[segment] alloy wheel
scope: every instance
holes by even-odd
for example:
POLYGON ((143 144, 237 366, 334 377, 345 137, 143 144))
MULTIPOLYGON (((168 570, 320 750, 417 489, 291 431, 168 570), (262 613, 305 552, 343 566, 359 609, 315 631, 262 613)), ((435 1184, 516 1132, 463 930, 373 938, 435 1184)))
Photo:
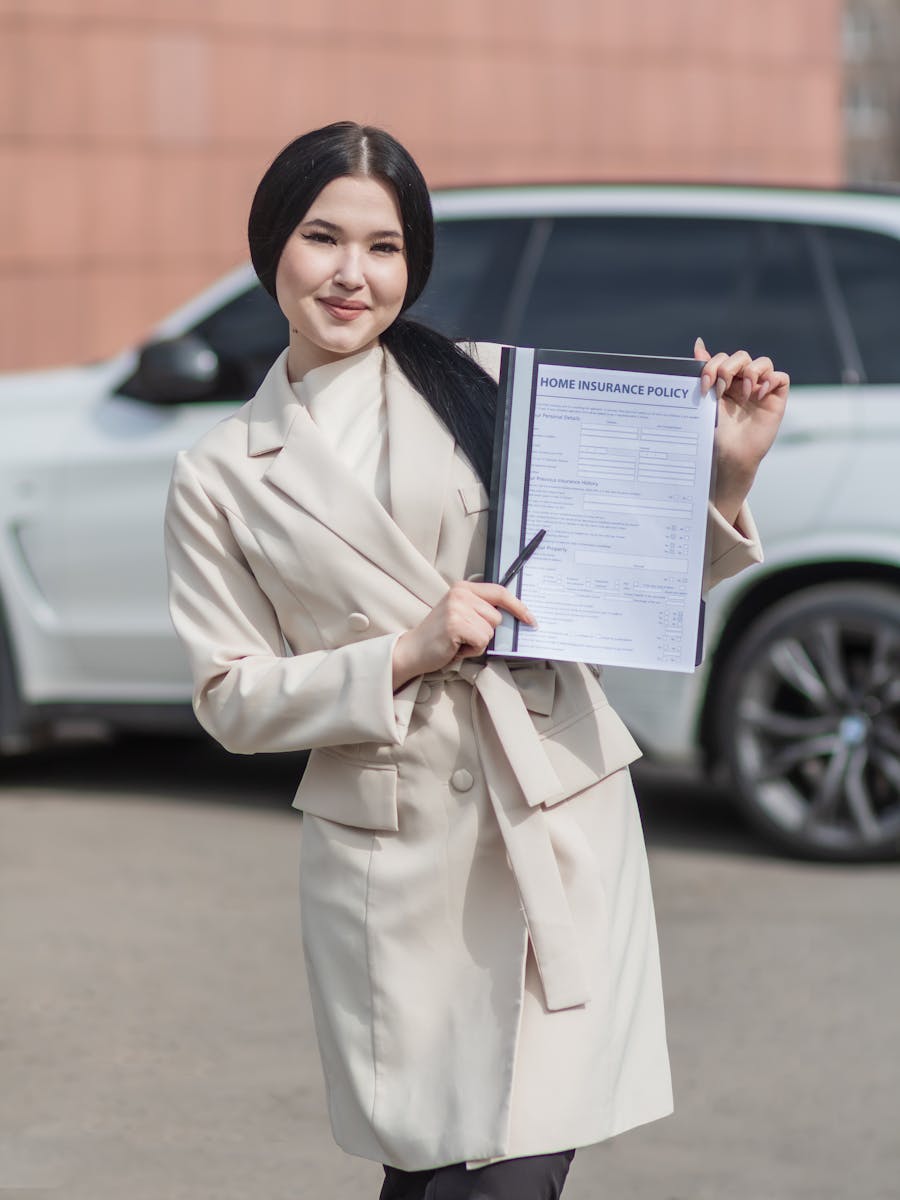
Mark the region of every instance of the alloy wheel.
POLYGON ((831 584, 808 589, 778 603, 750 628, 729 664, 723 689, 720 731, 742 806, 755 823, 785 846, 814 857, 852 859, 887 857, 900 848, 900 593, 881 585, 831 584))

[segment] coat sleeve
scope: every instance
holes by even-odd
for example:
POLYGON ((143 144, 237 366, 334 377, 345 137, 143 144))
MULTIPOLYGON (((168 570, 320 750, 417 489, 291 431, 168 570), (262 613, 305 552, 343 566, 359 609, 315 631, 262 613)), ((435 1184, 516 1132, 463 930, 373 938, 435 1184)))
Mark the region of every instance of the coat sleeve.
POLYGON ((255 578, 233 534, 227 515, 210 500, 185 453, 177 457, 166 508, 165 533, 170 612, 175 629, 188 653, 193 679, 193 706, 199 722, 225 748, 236 753, 287 751, 360 742, 399 743, 404 733, 395 713, 392 686, 392 654, 399 633, 384 635, 332 649, 291 654, 286 647, 276 613, 255 578))
POLYGON ((730 525, 711 502, 708 509, 707 528, 708 556, 703 585, 704 593, 723 580, 754 564, 763 562, 763 552, 758 533, 749 507, 745 501, 734 526, 730 525))

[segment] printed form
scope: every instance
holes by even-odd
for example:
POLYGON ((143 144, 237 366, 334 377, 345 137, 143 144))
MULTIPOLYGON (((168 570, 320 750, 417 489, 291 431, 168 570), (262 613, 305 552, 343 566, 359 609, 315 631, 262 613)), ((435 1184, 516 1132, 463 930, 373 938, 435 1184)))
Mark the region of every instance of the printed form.
MULTIPOLYGON (((497 631, 492 652, 507 655, 692 672, 699 660, 698 644, 702 637, 702 584, 716 408, 715 394, 700 396, 699 364, 689 360, 634 359, 635 364, 654 365, 654 371, 608 369, 545 361, 544 352, 516 350, 507 433, 510 441, 502 519, 495 536, 495 579, 541 528, 547 533, 511 587, 520 595, 539 621, 537 631, 508 617, 497 631)), ((602 360, 607 355, 546 354, 555 360, 602 360)), ((609 356, 618 365, 629 360, 619 356, 609 356)))

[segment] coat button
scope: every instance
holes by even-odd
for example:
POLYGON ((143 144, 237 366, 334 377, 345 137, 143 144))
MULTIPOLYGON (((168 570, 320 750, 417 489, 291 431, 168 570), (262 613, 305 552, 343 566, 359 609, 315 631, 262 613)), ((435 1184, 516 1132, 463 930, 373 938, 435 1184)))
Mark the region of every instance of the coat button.
POLYGON ((483 573, 477 573, 477 572, 468 576, 467 579, 468 582, 476 582, 476 583, 484 581, 484 577, 483 573))
POLYGON ((348 618, 348 626, 355 632, 364 632, 370 627, 370 620, 364 613, 358 612, 352 612, 348 618))
POLYGON ((453 771, 450 782, 452 787, 459 792, 463 792, 467 791, 473 786, 474 778, 471 772, 464 768, 453 771))
POLYGON ((421 683, 416 696, 416 703, 425 703, 430 699, 432 692, 431 684, 426 683, 421 683))

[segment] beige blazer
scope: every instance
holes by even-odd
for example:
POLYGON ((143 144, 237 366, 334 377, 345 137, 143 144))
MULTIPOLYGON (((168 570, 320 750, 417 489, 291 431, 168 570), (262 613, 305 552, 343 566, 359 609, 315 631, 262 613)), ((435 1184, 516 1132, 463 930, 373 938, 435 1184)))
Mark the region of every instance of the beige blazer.
MULTIPOLYGON (((605 837, 602 804, 622 805, 635 821, 631 793, 611 802, 601 786, 641 753, 589 669, 574 663, 471 661, 391 691, 391 654, 398 634, 419 622, 456 579, 480 577, 484 562, 488 495, 450 435, 386 353, 385 390, 389 434, 390 514, 345 470, 289 387, 284 351, 250 402, 211 431, 176 462, 165 521, 172 618, 191 660, 196 716, 214 737, 235 753, 313 749, 293 805, 304 811, 304 945, 335 1136, 345 1149, 408 1169, 493 1158, 582 1144, 667 1110, 669 1091, 654 931, 636 950, 660 1053, 640 1068, 659 1082, 636 1089, 623 1065, 628 1047, 619 1046, 617 1079, 610 1068, 609 989, 614 881, 605 880, 604 937, 597 938, 596 896, 579 911, 580 884, 559 854, 573 820, 582 841, 605 837), (527 1078, 512 1084, 523 1038, 545 1036, 564 1055, 570 1026, 600 1083, 571 1081, 554 1118, 536 1122, 527 1078), (445 1014, 438 1030, 422 1031, 422 1005, 445 1014), (534 972, 536 1009, 529 1026, 526 960, 534 972), (453 840, 469 820, 478 827, 464 847, 453 840), (438 881, 442 897, 439 914, 428 899, 438 881), (473 930, 473 902, 484 929, 473 930)), ((740 535, 712 512, 709 585, 762 557, 751 518, 744 509, 740 535)), ((500 347, 478 346, 472 351, 496 377, 500 347)), ((643 840, 631 830, 627 850, 645 876, 643 840)), ((647 879, 634 903, 653 919, 647 879)), ((641 1039, 640 1022, 626 1037, 641 1039)))

